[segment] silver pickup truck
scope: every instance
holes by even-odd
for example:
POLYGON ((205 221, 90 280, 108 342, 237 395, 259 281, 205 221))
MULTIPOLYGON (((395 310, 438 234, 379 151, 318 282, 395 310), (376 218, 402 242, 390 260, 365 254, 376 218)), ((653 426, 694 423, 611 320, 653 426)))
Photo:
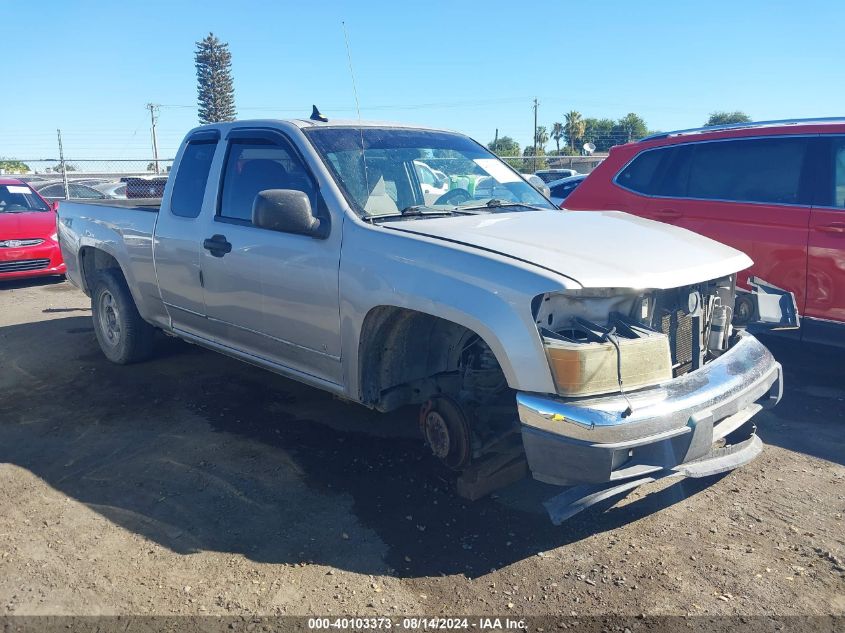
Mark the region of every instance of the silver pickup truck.
POLYGON ((732 323, 738 273, 753 263, 745 254, 685 230, 616 212, 568 212, 556 208, 517 173, 470 138, 452 132, 393 124, 311 120, 255 120, 198 127, 184 139, 160 201, 129 201, 113 205, 61 202, 58 233, 70 280, 91 296, 95 332, 104 353, 114 363, 129 363, 149 358, 156 329, 384 412, 418 405, 421 433, 434 455, 450 468, 462 473, 516 449, 535 479, 572 488, 556 504, 558 521, 599 499, 666 475, 702 476, 729 470, 754 458, 762 448, 750 418, 782 397, 782 368, 758 340, 732 323))

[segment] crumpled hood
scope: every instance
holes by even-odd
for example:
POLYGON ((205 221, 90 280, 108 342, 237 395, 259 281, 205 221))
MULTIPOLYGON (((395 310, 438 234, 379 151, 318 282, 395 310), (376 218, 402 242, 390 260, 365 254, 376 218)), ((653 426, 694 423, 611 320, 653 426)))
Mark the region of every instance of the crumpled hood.
POLYGON ((46 238, 56 232, 56 214, 50 210, 43 212, 0 212, 0 240, 13 239, 46 238))
POLYGON ((532 263, 575 280, 584 287, 606 288, 613 287, 666 289, 718 278, 748 268, 753 262, 747 255, 733 248, 681 228, 641 218, 618 211, 578 212, 547 210, 459 216, 382 223, 383 227, 462 243, 532 263))

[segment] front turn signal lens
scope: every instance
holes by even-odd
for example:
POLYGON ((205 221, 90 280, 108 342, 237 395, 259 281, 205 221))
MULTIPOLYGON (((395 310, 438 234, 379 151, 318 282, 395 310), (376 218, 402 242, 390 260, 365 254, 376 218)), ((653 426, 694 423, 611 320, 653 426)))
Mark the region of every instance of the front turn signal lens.
MULTIPOLYGON (((619 391, 616 348, 611 342, 587 342, 558 340, 544 337, 543 341, 559 396, 576 397, 611 393, 619 391)), ((621 374, 625 389, 630 390, 658 384, 672 378, 672 364, 668 338, 665 334, 656 333, 634 339, 618 338, 619 352, 621 356, 621 374)))

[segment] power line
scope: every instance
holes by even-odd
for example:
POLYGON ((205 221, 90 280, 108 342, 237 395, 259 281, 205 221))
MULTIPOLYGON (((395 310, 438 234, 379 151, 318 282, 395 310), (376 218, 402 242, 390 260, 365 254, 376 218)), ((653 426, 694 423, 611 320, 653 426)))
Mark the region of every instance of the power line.
MULTIPOLYGON (((361 106, 360 110, 413 110, 431 108, 444 108, 502 104, 524 102, 524 97, 512 97, 496 99, 472 100, 407 104, 385 104, 369 106, 361 106)), ((238 110, 251 111, 298 112, 309 112, 310 106, 238 106, 238 110)), ((161 108, 184 109, 196 109, 197 105, 175 104, 158 104, 161 108)), ((331 110, 343 112, 355 112, 347 106, 334 107, 321 105, 321 110, 331 110)))

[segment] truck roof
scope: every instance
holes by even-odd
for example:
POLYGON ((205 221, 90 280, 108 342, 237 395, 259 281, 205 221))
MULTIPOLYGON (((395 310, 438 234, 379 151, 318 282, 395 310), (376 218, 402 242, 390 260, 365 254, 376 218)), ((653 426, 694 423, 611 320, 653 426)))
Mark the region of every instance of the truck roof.
POLYGON ((451 132, 452 130, 427 126, 423 125, 403 123, 391 121, 347 119, 330 119, 324 122, 303 118, 295 119, 245 119, 232 122, 210 124, 197 127, 192 132, 205 129, 227 129, 231 127, 244 127, 283 123, 293 125, 301 129, 320 127, 328 128, 337 127, 376 128, 399 128, 451 132))
POLYGON ((324 122, 307 119, 292 119, 288 121, 301 128, 316 127, 362 127, 366 128, 383 127, 432 130, 441 131, 450 131, 444 129, 421 125, 396 122, 392 121, 369 120, 347 119, 330 119, 324 122))

